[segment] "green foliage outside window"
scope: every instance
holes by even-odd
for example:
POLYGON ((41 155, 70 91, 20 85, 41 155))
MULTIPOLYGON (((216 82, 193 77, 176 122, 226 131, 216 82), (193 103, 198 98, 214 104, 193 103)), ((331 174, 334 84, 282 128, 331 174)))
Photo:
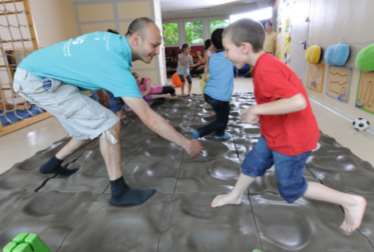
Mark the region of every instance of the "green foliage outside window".
POLYGON ((178 23, 167 23, 163 24, 163 30, 164 42, 166 46, 173 45, 178 45, 179 43, 179 36, 178 23))
POLYGON ((187 22, 185 24, 185 29, 186 43, 191 44, 203 44, 203 25, 202 21, 195 20, 197 21, 193 21, 187 22))
POLYGON ((209 24, 209 30, 211 34, 215 29, 220 28, 224 28, 229 25, 229 21, 228 19, 224 20, 220 19, 215 19, 217 20, 211 20, 209 24))
MULTIPOLYGON (((186 43, 191 45, 196 44, 203 44, 204 39, 203 38, 204 31, 203 24, 202 20, 194 20, 185 22, 185 27, 184 27, 186 43)), ((163 24, 163 33, 165 46, 172 46, 179 45, 180 41, 179 36, 178 22, 169 22, 163 24)), ((229 25, 229 19, 216 19, 209 22, 209 30, 211 34, 216 28, 223 28, 229 25)))

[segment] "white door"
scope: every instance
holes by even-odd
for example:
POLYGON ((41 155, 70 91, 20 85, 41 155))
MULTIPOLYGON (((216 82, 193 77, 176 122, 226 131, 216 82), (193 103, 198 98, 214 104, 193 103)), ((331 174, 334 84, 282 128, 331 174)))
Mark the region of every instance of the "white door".
POLYGON ((291 49, 289 61, 289 64, 293 70, 297 73, 300 78, 304 81, 306 80, 306 68, 305 51, 308 46, 309 27, 310 3, 311 0, 298 0, 293 2, 290 20, 291 24, 291 49))

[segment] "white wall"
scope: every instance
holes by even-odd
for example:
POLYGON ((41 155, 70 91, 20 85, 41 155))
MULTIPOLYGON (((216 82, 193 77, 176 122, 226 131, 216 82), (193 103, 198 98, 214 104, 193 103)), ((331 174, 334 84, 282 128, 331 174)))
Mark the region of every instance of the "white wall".
POLYGON ((33 50, 33 44, 30 40, 32 36, 32 31, 35 31, 36 46, 40 47, 44 47, 54 43, 77 35, 78 34, 73 5, 71 0, 66 0, 62 1, 56 0, 29 0, 30 15, 33 27, 28 27, 31 25, 28 21, 26 11, 27 6, 22 2, 18 2, 3 4, 1 6, 4 13, 11 12, 17 12, 17 15, 11 14, 5 15, 1 15, 0 20, 1 30, 0 28, 0 33, 2 40, 14 41, 11 43, 3 43, 2 46, 4 50, 15 50, 17 51, 33 50))
MULTIPOLYGON (((310 16, 308 44, 317 44, 324 48, 332 44, 340 42, 345 42, 351 45, 352 49, 352 54, 346 67, 353 69, 353 73, 350 92, 349 103, 344 103, 339 101, 326 95, 327 79, 327 67, 325 73, 324 90, 322 94, 311 91, 309 91, 310 96, 326 106, 334 110, 349 119, 360 117, 368 118, 372 122, 374 122, 374 115, 363 111, 355 107, 355 103, 357 94, 357 89, 360 76, 360 72, 355 68, 354 61, 359 50, 374 42, 374 34, 371 30, 371 26, 374 22, 374 0, 361 0, 357 1, 349 0, 310 0, 310 4, 305 4, 304 8, 309 9, 310 16)), ((292 55, 292 51, 298 51, 291 48, 291 57, 304 57, 304 55, 292 55)))
MULTIPOLYGON (((165 55, 164 44, 162 43, 160 47, 160 53, 157 59, 158 59, 158 63, 160 74, 160 82, 162 85, 166 85, 167 83, 166 63, 165 55)), ((156 24, 159 26, 162 33, 162 17, 160 0, 153 0, 154 20, 156 24)))
MULTIPOLYGON (((76 0, 74 1, 76 12, 76 21, 78 25, 78 29, 80 33, 94 32, 99 30, 104 31, 110 28, 117 30, 122 34, 126 34, 128 26, 133 19, 144 16, 154 19, 157 25, 161 28, 161 17, 159 4, 159 0, 76 0)), ((134 62, 133 67, 140 75, 150 77, 153 83, 165 83, 166 77, 164 59, 163 61, 164 56, 162 54, 157 57, 149 64, 138 61, 134 62)))
POLYGON ((72 0, 30 0, 30 7, 39 46, 40 47, 45 47, 56 42, 70 38, 78 35, 78 33, 75 16, 74 8, 72 0))
POLYGON ((374 123, 374 115, 365 112, 355 107, 355 103, 358 89, 358 84, 360 76, 360 72, 355 68, 354 61, 359 50, 374 42, 374 33, 370 31, 370 26, 374 21, 374 16, 372 15, 374 11, 374 0, 362 0, 358 1, 348 0, 331 0, 327 1, 321 0, 312 0, 310 13, 311 17, 309 39, 310 43, 316 43, 325 48, 329 45, 339 42, 345 42, 351 45, 352 50, 352 54, 347 66, 353 68, 353 73, 349 100, 348 104, 340 102, 325 95, 313 94, 314 97, 326 105, 344 113, 347 116, 353 118, 361 116, 367 118, 374 123))
MULTIPOLYGON (((27 6, 22 2, 10 2, 1 4, 2 13, 18 13, 17 15, 11 14, 5 15, 1 15, 0 20, 0 31, 1 39, 9 42, 1 44, 0 65, 5 65, 6 62, 11 63, 14 59, 16 64, 20 62, 26 55, 36 47, 45 47, 58 41, 63 40, 78 34, 75 19, 73 5, 71 0, 29 0, 29 10, 26 10, 27 6), (26 11, 29 11, 33 25, 31 28, 27 18, 26 11), (31 40, 32 36, 32 29, 35 33, 36 44, 35 40, 31 40), (8 52, 8 57, 4 54, 8 52), (11 62, 7 58, 12 58, 11 62)), ((13 71, 8 71, 9 69, 2 67, 0 70, 0 87, 5 90, 0 90, 0 96, 6 99, 8 103, 12 103, 14 94, 10 88, 12 84, 13 71)))

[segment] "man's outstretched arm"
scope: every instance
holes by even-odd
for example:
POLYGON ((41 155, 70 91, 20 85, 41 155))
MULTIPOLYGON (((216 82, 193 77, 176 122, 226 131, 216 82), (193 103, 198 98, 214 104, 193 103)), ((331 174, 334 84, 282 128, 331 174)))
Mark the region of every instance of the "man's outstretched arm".
POLYGON ((196 140, 192 140, 188 139, 181 134, 168 122, 162 117, 153 110, 143 99, 137 98, 130 98, 124 97, 123 100, 134 112, 146 126, 159 135, 164 138, 175 143, 183 148, 187 153, 193 157, 197 156, 202 150, 202 146, 200 142, 196 140))

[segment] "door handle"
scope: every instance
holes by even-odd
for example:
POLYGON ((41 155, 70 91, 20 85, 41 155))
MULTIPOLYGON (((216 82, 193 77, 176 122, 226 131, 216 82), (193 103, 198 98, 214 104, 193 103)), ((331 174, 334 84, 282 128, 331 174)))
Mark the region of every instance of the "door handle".
POLYGON ((307 48, 307 42, 305 39, 304 41, 300 41, 300 45, 301 43, 303 45, 303 49, 306 50, 307 48))

